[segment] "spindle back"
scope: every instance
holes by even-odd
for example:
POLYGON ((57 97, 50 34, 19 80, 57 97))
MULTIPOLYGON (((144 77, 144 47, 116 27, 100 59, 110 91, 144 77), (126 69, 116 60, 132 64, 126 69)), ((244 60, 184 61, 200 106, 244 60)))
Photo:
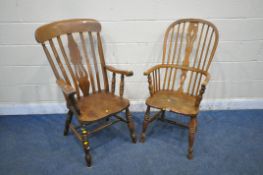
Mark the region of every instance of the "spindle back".
POLYGON ((35 35, 36 40, 41 43, 48 60, 57 79, 63 79, 68 84, 75 88, 77 93, 77 97, 85 96, 91 93, 99 92, 103 90, 109 91, 108 79, 105 67, 105 63, 101 39, 100 33, 101 29, 101 26, 99 22, 93 19, 71 19, 69 20, 64 20, 51 23, 40 27, 36 30, 35 35))
POLYGON ((216 50, 218 43, 218 31, 214 24, 210 22, 200 19, 182 19, 172 23, 166 31, 164 39, 163 52, 162 64, 174 65, 184 67, 184 69, 172 68, 166 68, 163 74, 162 89, 167 90, 173 90, 175 89, 188 94, 193 95, 197 95, 199 90, 201 81, 204 77, 203 75, 207 73, 216 50))

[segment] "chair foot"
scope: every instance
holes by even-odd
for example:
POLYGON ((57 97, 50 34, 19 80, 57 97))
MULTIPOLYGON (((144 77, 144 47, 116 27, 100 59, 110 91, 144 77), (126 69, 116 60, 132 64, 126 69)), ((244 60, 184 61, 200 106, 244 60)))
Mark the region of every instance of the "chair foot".
POLYGON ((145 133, 142 133, 141 135, 140 142, 143 143, 145 142, 145 133))
POLYGON ((145 135, 149 122, 149 118, 150 120, 149 116, 150 110, 150 106, 147 106, 147 107, 144 118, 143 126, 140 140, 141 143, 144 143, 145 141, 146 133, 145 135))
POLYGON ((67 118, 65 122, 64 135, 65 136, 69 135, 68 134, 70 124, 72 120, 73 112, 69 110, 67 114, 67 118))
POLYGON ((193 148, 195 135, 197 126, 197 121, 196 117, 190 119, 192 120, 189 123, 189 143, 188 152, 188 156, 187 156, 189 160, 193 159, 193 148))
POLYGON ((135 135, 130 136, 132 137, 132 143, 136 143, 137 141, 137 139, 135 135))
POLYGON ((193 159, 193 152, 189 151, 187 157, 190 161, 191 160, 193 159))
POLYGON ((90 153, 86 154, 85 157, 86 165, 89 167, 91 167, 92 163, 92 158, 90 153))
POLYGON ((132 143, 136 143, 137 141, 135 130, 135 126, 130 113, 129 109, 127 107, 126 112, 126 118, 128 123, 128 127, 130 131, 130 135, 132 142, 132 143))

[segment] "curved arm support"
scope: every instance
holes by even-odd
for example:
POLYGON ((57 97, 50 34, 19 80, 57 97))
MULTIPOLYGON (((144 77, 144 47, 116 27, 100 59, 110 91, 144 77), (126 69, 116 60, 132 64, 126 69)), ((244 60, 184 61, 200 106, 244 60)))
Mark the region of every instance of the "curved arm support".
POLYGON ((111 73, 112 71, 112 76, 111 89, 111 93, 114 94, 115 92, 116 76, 116 74, 120 74, 121 75, 119 89, 119 96, 122 97, 123 97, 124 91, 124 76, 131 76, 133 75, 133 71, 123 70, 118 69, 111 66, 106 66, 106 70, 110 71, 111 73))
POLYGON ((144 76, 145 74, 146 76, 150 74, 157 69, 164 68, 171 68, 184 70, 189 71, 197 72, 203 74, 207 76, 208 74, 207 72, 200 69, 195 68, 191 67, 183 66, 184 65, 168 64, 160 64, 156 65, 150 68, 144 72, 144 76))
POLYGON ((195 103, 195 106, 198 107, 199 107, 200 104, 203 97, 203 95, 206 89, 206 87, 209 81, 211 76, 210 75, 209 73, 206 73, 206 77, 202 83, 201 86, 200 90, 199 91, 199 95, 198 93, 197 99, 195 103))
POLYGON ((185 66, 181 65, 171 64, 159 64, 150 68, 144 72, 144 75, 148 77, 148 81, 150 94, 152 96, 155 92, 163 89, 164 90, 171 89, 169 86, 170 84, 173 88, 175 79, 171 80, 171 74, 172 70, 176 69, 180 69, 183 71, 188 71, 195 72, 202 75, 206 76, 206 78, 202 84, 202 89, 201 87, 200 93, 203 94, 206 86, 210 78, 210 76, 206 71, 192 67, 185 66), (161 69, 165 69, 165 71, 164 82, 168 84, 168 88, 165 89, 165 86, 162 87, 160 84, 161 74, 161 69), (167 74, 168 71, 166 70, 170 70, 170 75, 167 74), (166 81, 174 81, 170 83, 166 81), (166 76, 168 77, 169 75, 169 78, 166 78, 166 76))
POLYGON ((75 113, 75 114, 80 115, 80 111, 77 105, 77 104, 74 94, 75 96, 76 92, 74 88, 66 83, 64 80, 60 79, 56 81, 59 87, 60 87, 64 94, 67 102, 67 106, 69 109, 70 110, 75 113))

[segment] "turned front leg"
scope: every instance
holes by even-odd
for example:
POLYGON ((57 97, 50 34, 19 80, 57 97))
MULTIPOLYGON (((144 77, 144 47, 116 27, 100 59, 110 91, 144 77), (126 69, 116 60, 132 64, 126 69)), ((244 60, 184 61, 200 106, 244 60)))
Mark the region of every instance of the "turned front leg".
POLYGON ((86 129, 84 128, 80 129, 82 130, 82 144, 85 155, 85 160, 88 167, 90 167, 92 163, 92 158, 90 152, 90 144, 88 140, 88 133, 86 129))
POLYGON ((188 159, 192 159, 193 157, 193 148, 195 136, 197 125, 197 120, 195 116, 193 119, 192 117, 189 123, 189 140, 188 155, 188 159))
POLYGON ((143 126, 141 136, 140 142, 141 140, 142 144, 145 140, 146 134, 145 134, 149 123, 150 115, 149 117, 150 110, 150 106, 147 106, 147 107, 144 118, 143 126))
POLYGON ((126 110, 126 117, 128 124, 127 122, 128 126, 128 127, 130 131, 130 135, 133 143, 136 143, 136 139, 137 141, 135 131, 135 126, 131 116, 131 114, 128 108, 126 110))

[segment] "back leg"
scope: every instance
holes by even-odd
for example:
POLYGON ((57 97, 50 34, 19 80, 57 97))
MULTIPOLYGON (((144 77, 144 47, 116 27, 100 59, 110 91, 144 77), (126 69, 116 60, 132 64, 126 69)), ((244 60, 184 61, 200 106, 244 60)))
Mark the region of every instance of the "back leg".
POLYGON ((127 122, 128 126, 128 127, 130 131, 130 136, 132 140, 133 143, 136 143, 137 139, 136 138, 135 130, 135 126, 130 113, 129 108, 127 108, 126 111, 126 117, 128 124, 127 122))
POLYGON ((73 113, 70 109, 67 114, 67 118, 65 122, 64 135, 64 136, 68 135, 69 127, 72 120, 73 114, 73 113))
POLYGON ((150 110, 150 106, 147 106, 147 107, 144 118, 143 126, 141 136, 140 142, 142 142, 142 144, 145 140, 146 135, 145 134, 149 123, 150 115, 149 117, 150 110))

